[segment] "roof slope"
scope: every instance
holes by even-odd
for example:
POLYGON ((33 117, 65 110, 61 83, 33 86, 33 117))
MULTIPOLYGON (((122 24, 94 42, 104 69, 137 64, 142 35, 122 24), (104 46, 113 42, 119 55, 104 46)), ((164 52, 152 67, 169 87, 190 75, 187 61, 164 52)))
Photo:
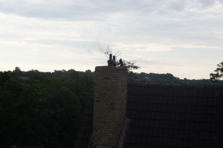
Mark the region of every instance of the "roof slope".
POLYGON ((210 87, 168 86, 140 85, 130 84, 128 85, 127 118, 131 119, 130 125, 127 134, 125 145, 126 148, 133 148, 148 147, 152 148, 165 147, 211 147, 223 147, 223 94, 221 89, 210 87))
MULTIPOLYGON (((127 101, 127 118, 131 119, 129 127, 127 131, 124 147, 127 148, 143 148, 147 147, 154 148, 193 147, 200 148, 208 147, 223 148, 223 89, 212 87, 203 87, 181 86, 150 85, 134 84, 128 84, 127 101)), ((89 146, 92 133, 93 115, 93 95, 88 101, 85 112, 82 119, 81 124, 75 145, 76 148, 85 148, 89 146)))

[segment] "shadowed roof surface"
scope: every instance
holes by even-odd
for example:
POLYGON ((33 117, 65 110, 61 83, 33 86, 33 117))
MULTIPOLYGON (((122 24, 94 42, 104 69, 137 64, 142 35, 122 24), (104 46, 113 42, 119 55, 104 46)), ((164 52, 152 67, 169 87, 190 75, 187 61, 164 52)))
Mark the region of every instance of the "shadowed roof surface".
MULTIPOLYGON (((126 134, 126 139, 124 145, 125 148, 143 148, 148 147, 152 148, 177 147, 214 147, 218 148, 223 147, 223 88, 194 86, 178 86, 156 85, 128 84, 127 101, 127 118, 131 119, 129 127, 126 134)), ((93 113, 93 96, 89 100, 81 122, 81 126, 79 130, 79 134, 75 143, 75 147, 83 148, 89 145, 92 133, 93 113)))

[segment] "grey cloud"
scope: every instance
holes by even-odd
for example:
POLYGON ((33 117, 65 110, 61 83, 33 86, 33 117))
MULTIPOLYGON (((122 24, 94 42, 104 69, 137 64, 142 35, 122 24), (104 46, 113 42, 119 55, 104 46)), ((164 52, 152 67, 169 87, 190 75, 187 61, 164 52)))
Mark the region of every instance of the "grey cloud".
POLYGON ((216 0, 220 3, 223 4, 223 0, 216 0))
POLYGON ((169 9, 177 11, 182 11, 186 6, 186 5, 185 1, 169 1, 171 2, 166 4, 168 5, 166 7, 169 9))
POLYGON ((136 62, 137 60, 136 65, 140 65, 138 66, 143 65, 141 66, 146 65, 148 66, 149 65, 164 65, 168 66, 166 65, 171 66, 181 66, 177 63, 170 63, 162 61, 152 60, 138 59, 137 58, 136 62))
POLYGON ((32 44, 35 43, 49 45, 59 45, 66 46, 77 47, 82 48, 95 47, 93 46, 97 47, 97 42, 95 41, 85 41, 69 40, 30 40, 30 41, 28 40, 27 42, 32 44))
MULTIPOLYGON (((88 0, 82 1, 73 1, 69 0, 65 1, 48 1, 36 2, 24 0, 20 1, 12 0, 10 1, 0 2, 0 11, 4 13, 10 13, 17 14, 22 16, 31 17, 36 17, 46 19, 54 19, 58 18, 63 19, 79 20, 88 19, 99 20, 103 20, 107 14, 114 12, 124 12, 133 11, 139 13, 145 14, 157 11, 173 10, 178 11, 182 11, 186 7, 191 4, 184 1, 175 0, 171 1, 162 0, 158 1, 152 0, 148 1, 138 0, 134 0, 128 1, 122 0, 120 1, 116 0, 112 1, 108 0, 100 0, 92 1, 88 0)), ((213 4, 213 0, 199 0, 198 2, 205 6, 209 6, 213 4)))
MULTIPOLYGON (((30 44, 37 44, 48 45, 52 45, 53 47, 57 47, 57 45, 62 46, 62 49, 67 50, 71 53, 78 54, 91 54, 89 55, 95 54, 99 51, 98 42, 94 41, 85 41, 69 40, 50 40, 46 39, 48 40, 27 40, 26 42, 30 44)), ((101 52, 102 54, 102 51, 101 52)))
POLYGON ((81 2, 68 0, 69 1, 48 1, 40 3, 34 3, 31 1, 13 1, 13 0, 10 2, 0 2, 0 11, 4 13, 10 13, 17 14, 22 16, 31 17, 35 17, 47 19, 53 19, 57 18, 66 19, 77 19, 75 20, 84 19, 98 19, 98 15, 102 15, 102 16, 107 13, 131 10, 138 5, 136 1, 111 1, 107 0, 85 1, 81 2))
POLYGON ((150 65, 155 65, 160 64, 162 63, 150 60, 137 59, 137 61, 136 66, 139 62, 139 64, 150 65))
MULTIPOLYGON (((222 39, 216 37, 213 31, 217 30, 221 31, 222 19, 217 18, 210 21, 210 18, 202 17, 207 14, 192 12, 184 12, 186 7, 196 7, 201 5, 208 6, 212 6, 214 1, 210 0, 198 0, 194 1, 190 0, 185 1, 173 0, 159 0, 161 1, 151 0, 144 1, 140 0, 122 1, 115 0, 115 1, 106 0, 86 1, 74 3, 74 1, 66 0, 68 1, 46 1, 43 3, 33 3, 33 1, 13 1, 10 3, 6 3, 0 2, 0 11, 5 11, 8 13, 16 13, 24 16, 45 18, 46 19, 54 19, 58 18, 76 20, 84 19, 89 20, 93 19, 96 20, 100 20, 107 19, 105 15, 109 13, 116 12, 126 11, 124 18, 115 22, 108 20, 109 24, 105 21, 98 23, 94 29, 91 27, 82 27, 88 31, 82 30, 83 35, 84 33, 92 31, 94 36, 99 36, 103 39, 108 40, 107 36, 111 36, 120 42, 124 42, 128 39, 130 42, 139 41, 144 41, 145 43, 156 42, 163 44, 170 41, 173 42, 177 42, 181 44, 194 43, 194 42, 205 45, 210 44, 214 44, 219 46, 223 46, 222 39), (127 16, 129 15, 128 11, 139 12, 134 16, 127 16), (156 11, 163 12, 162 14, 148 14, 156 11), (193 3, 197 5, 192 5, 193 3)), ((38 42, 42 44, 56 44, 66 46, 72 46, 84 48, 91 48, 88 46, 94 46, 98 47, 96 43, 87 43, 68 40, 69 41, 59 40, 39 40, 38 42)), ((131 50, 136 50, 133 48, 128 48, 131 50)))
POLYGON ((201 6, 205 8, 205 7, 209 7, 213 5, 215 2, 215 0, 197 0, 201 5, 201 6))
POLYGON ((5 33, 1 33, 0 35, 0 39, 5 39, 18 38, 22 36, 20 36, 15 34, 5 33))

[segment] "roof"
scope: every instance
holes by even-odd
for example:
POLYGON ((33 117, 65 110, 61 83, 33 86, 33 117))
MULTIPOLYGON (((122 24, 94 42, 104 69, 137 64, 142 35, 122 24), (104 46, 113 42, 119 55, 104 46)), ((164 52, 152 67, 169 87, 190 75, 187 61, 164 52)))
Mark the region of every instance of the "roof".
MULTIPOLYGON (((127 113, 126 117, 130 119, 130 124, 126 134, 126 139, 124 145, 125 148, 133 148, 148 147, 152 148, 175 147, 207 147, 214 146, 215 148, 223 146, 223 89, 215 87, 174 86, 158 85, 128 84, 127 101, 127 113)), ((80 130, 74 147, 83 148, 89 145, 92 133, 93 113, 93 96, 88 102, 81 124, 80 130)))

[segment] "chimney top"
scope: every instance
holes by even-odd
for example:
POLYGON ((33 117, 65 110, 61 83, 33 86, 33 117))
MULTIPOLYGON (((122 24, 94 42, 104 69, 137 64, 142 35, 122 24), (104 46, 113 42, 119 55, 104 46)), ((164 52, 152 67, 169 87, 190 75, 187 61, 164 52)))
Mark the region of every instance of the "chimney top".
POLYGON ((119 66, 123 66, 123 62, 121 58, 118 63, 117 61, 116 63, 116 56, 114 55, 112 59, 112 54, 109 54, 109 60, 107 62, 109 67, 110 66, 115 66, 113 67, 119 66))

